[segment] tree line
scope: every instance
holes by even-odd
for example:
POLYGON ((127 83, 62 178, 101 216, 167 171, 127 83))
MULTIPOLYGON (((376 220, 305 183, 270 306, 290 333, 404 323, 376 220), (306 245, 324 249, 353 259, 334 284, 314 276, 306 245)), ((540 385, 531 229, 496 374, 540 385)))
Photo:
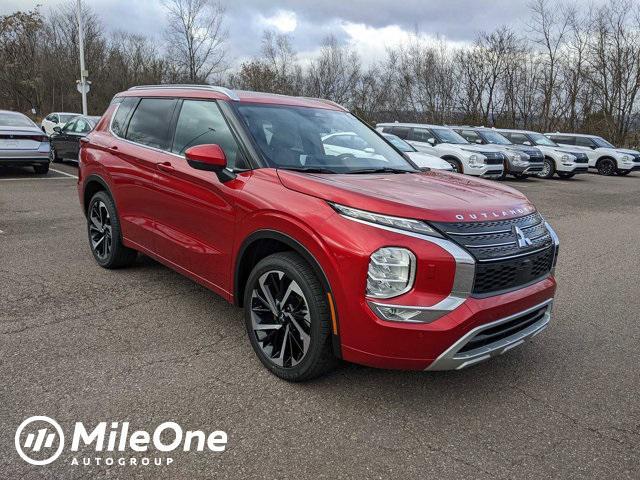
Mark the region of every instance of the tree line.
MULTIPOLYGON (((499 26, 492 32, 480 32, 472 44, 458 47, 445 40, 427 41, 418 32, 402 45, 382 49, 378 59, 362 59, 350 46, 329 35, 311 60, 301 60, 293 46, 293 36, 265 30, 258 54, 239 65, 231 65, 227 56, 230 39, 225 26, 225 10, 211 0, 164 0, 167 17, 163 46, 146 37, 125 32, 107 32, 95 13, 85 6, 83 17, 87 66, 93 85, 89 96, 91 113, 102 113, 115 93, 137 84, 174 83, 216 83, 234 88, 327 98, 342 104, 367 121, 407 121, 525 128, 540 131, 568 130, 599 134, 619 145, 640 144, 639 126, 640 52, 640 6, 634 0, 608 0, 603 5, 586 7, 543 0, 533 0, 526 9, 524 27, 499 26)), ((25 112, 34 108, 38 114, 62 110, 79 111, 81 99, 74 86, 79 75, 78 26, 73 2, 45 15, 39 9, 0 16, 0 106, 25 112)))

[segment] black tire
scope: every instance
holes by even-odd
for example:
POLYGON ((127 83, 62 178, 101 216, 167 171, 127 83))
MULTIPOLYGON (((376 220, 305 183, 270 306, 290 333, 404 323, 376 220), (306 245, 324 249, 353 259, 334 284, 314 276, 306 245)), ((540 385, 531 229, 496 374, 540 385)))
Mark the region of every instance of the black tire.
POLYGON ((631 173, 631 170, 619 170, 621 169, 617 170, 617 174, 620 176, 625 176, 631 173))
POLYGON ((326 373, 336 366, 337 360, 333 354, 331 342, 331 317, 326 293, 315 273, 306 261, 295 252, 282 252, 273 254, 261 260, 253 269, 246 284, 244 295, 245 323, 250 342, 256 354, 264 366, 277 376, 288 381, 295 382, 306 381, 326 373), (275 328, 254 328, 254 315, 256 326, 268 326, 279 325, 275 328), (268 301, 269 295, 272 301, 268 301))
POLYGON ((459 173, 463 174, 464 173, 462 164, 459 160, 450 158, 444 158, 444 160, 448 162, 452 167, 454 173, 459 173))
POLYGON ((563 179, 569 179, 575 176, 575 173, 565 172, 558 172, 559 177, 563 179))
POLYGON ((603 158, 598 161, 596 165, 599 174, 605 176, 611 176, 615 174, 617 169, 617 166, 614 160, 609 158, 603 158))
POLYGON ((61 160, 57 155, 57 153, 53 145, 51 145, 50 148, 50 152, 49 157, 51 162, 54 163, 59 163, 62 161, 61 160))
POLYGON ((548 158, 545 158, 543 162, 543 169, 541 172, 537 173, 537 176, 541 178, 549 179, 553 177, 555 173, 555 163, 552 159, 548 158))
POLYGON ((87 229, 90 248, 97 263, 102 267, 108 269, 122 268, 130 265, 135 262, 137 255, 136 251, 123 245, 121 229, 114 202, 108 193, 104 191, 99 191, 90 200, 87 212, 87 229), (96 218, 99 222, 95 222, 96 218), (97 223, 101 223, 102 227, 97 223))
POLYGON ((35 173, 38 174, 47 174, 49 170, 49 163, 45 163, 47 164, 34 165, 33 168, 35 173))

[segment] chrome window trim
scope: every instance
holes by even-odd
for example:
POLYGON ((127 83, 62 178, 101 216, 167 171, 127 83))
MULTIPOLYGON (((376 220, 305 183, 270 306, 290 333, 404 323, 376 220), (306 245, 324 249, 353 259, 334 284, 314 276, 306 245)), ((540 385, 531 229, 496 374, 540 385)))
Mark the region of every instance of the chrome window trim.
POLYGON ((524 310, 492 322, 486 323, 474 328, 461 337, 424 370, 430 371, 441 370, 459 370, 504 353, 521 344, 527 339, 535 336, 547 327, 550 321, 553 302, 552 298, 524 310), (530 313, 546 306, 546 311, 538 321, 523 330, 519 331, 514 334, 490 344, 457 356, 458 351, 480 332, 494 327, 530 313))
MULTIPOLYGON (((456 269, 451 293, 444 299, 433 306, 405 306, 401 308, 419 309, 424 312, 421 317, 432 321, 459 307, 465 300, 471 296, 475 274, 476 261, 469 253, 452 241, 442 238, 430 236, 403 230, 358 219, 337 213, 342 217, 348 220, 395 233, 408 236, 432 243, 441 247, 453 257, 456 263, 456 269)), ((374 296, 366 301, 372 306, 372 310, 380 319, 390 321, 381 314, 375 305, 388 306, 384 304, 377 304, 374 300, 374 296)))
POLYGON ((236 101, 241 101, 235 91, 232 90, 225 87, 210 85, 186 84, 158 84, 156 85, 143 85, 131 87, 127 90, 139 90, 168 89, 176 89, 185 90, 192 89, 209 90, 224 94, 226 96, 231 100, 236 101))

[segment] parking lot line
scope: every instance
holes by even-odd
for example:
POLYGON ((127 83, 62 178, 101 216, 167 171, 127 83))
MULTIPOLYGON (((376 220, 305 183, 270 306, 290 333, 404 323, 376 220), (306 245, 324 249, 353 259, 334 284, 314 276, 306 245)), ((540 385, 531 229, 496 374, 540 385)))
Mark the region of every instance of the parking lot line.
POLYGON ((50 169, 50 170, 63 175, 76 179, 79 177, 74 175, 73 175, 63 171, 51 168, 50 169))

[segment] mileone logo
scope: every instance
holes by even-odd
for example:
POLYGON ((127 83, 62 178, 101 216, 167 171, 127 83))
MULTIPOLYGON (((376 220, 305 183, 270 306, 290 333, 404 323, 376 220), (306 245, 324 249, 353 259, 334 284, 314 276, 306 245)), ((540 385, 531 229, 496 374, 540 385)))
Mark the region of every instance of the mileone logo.
MULTIPOLYGON (((88 448, 95 450, 98 455, 83 456, 73 456, 70 461, 70 465, 121 465, 147 466, 152 465, 170 465, 174 461, 172 457, 161 455, 176 451, 225 452, 228 438, 226 432, 217 430, 208 434, 200 430, 183 430, 179 424, 170 421, 159 424, 151 433, 145 430, 130 431, 130 422, 110 422, 102 421, 88 430, 82 422, 76 422, 71 439, 70 452, 84 451, 88 448), (126 454, 129 450, 134 454, 126 454)), ((55 420, 45 416, 35 416, 27 419, 18 427, 15 437, 15 447, 21 458, 31 465, 47 465, 56 460, 63 452, 65 445, 65 438, 63 430, 55 420)))

